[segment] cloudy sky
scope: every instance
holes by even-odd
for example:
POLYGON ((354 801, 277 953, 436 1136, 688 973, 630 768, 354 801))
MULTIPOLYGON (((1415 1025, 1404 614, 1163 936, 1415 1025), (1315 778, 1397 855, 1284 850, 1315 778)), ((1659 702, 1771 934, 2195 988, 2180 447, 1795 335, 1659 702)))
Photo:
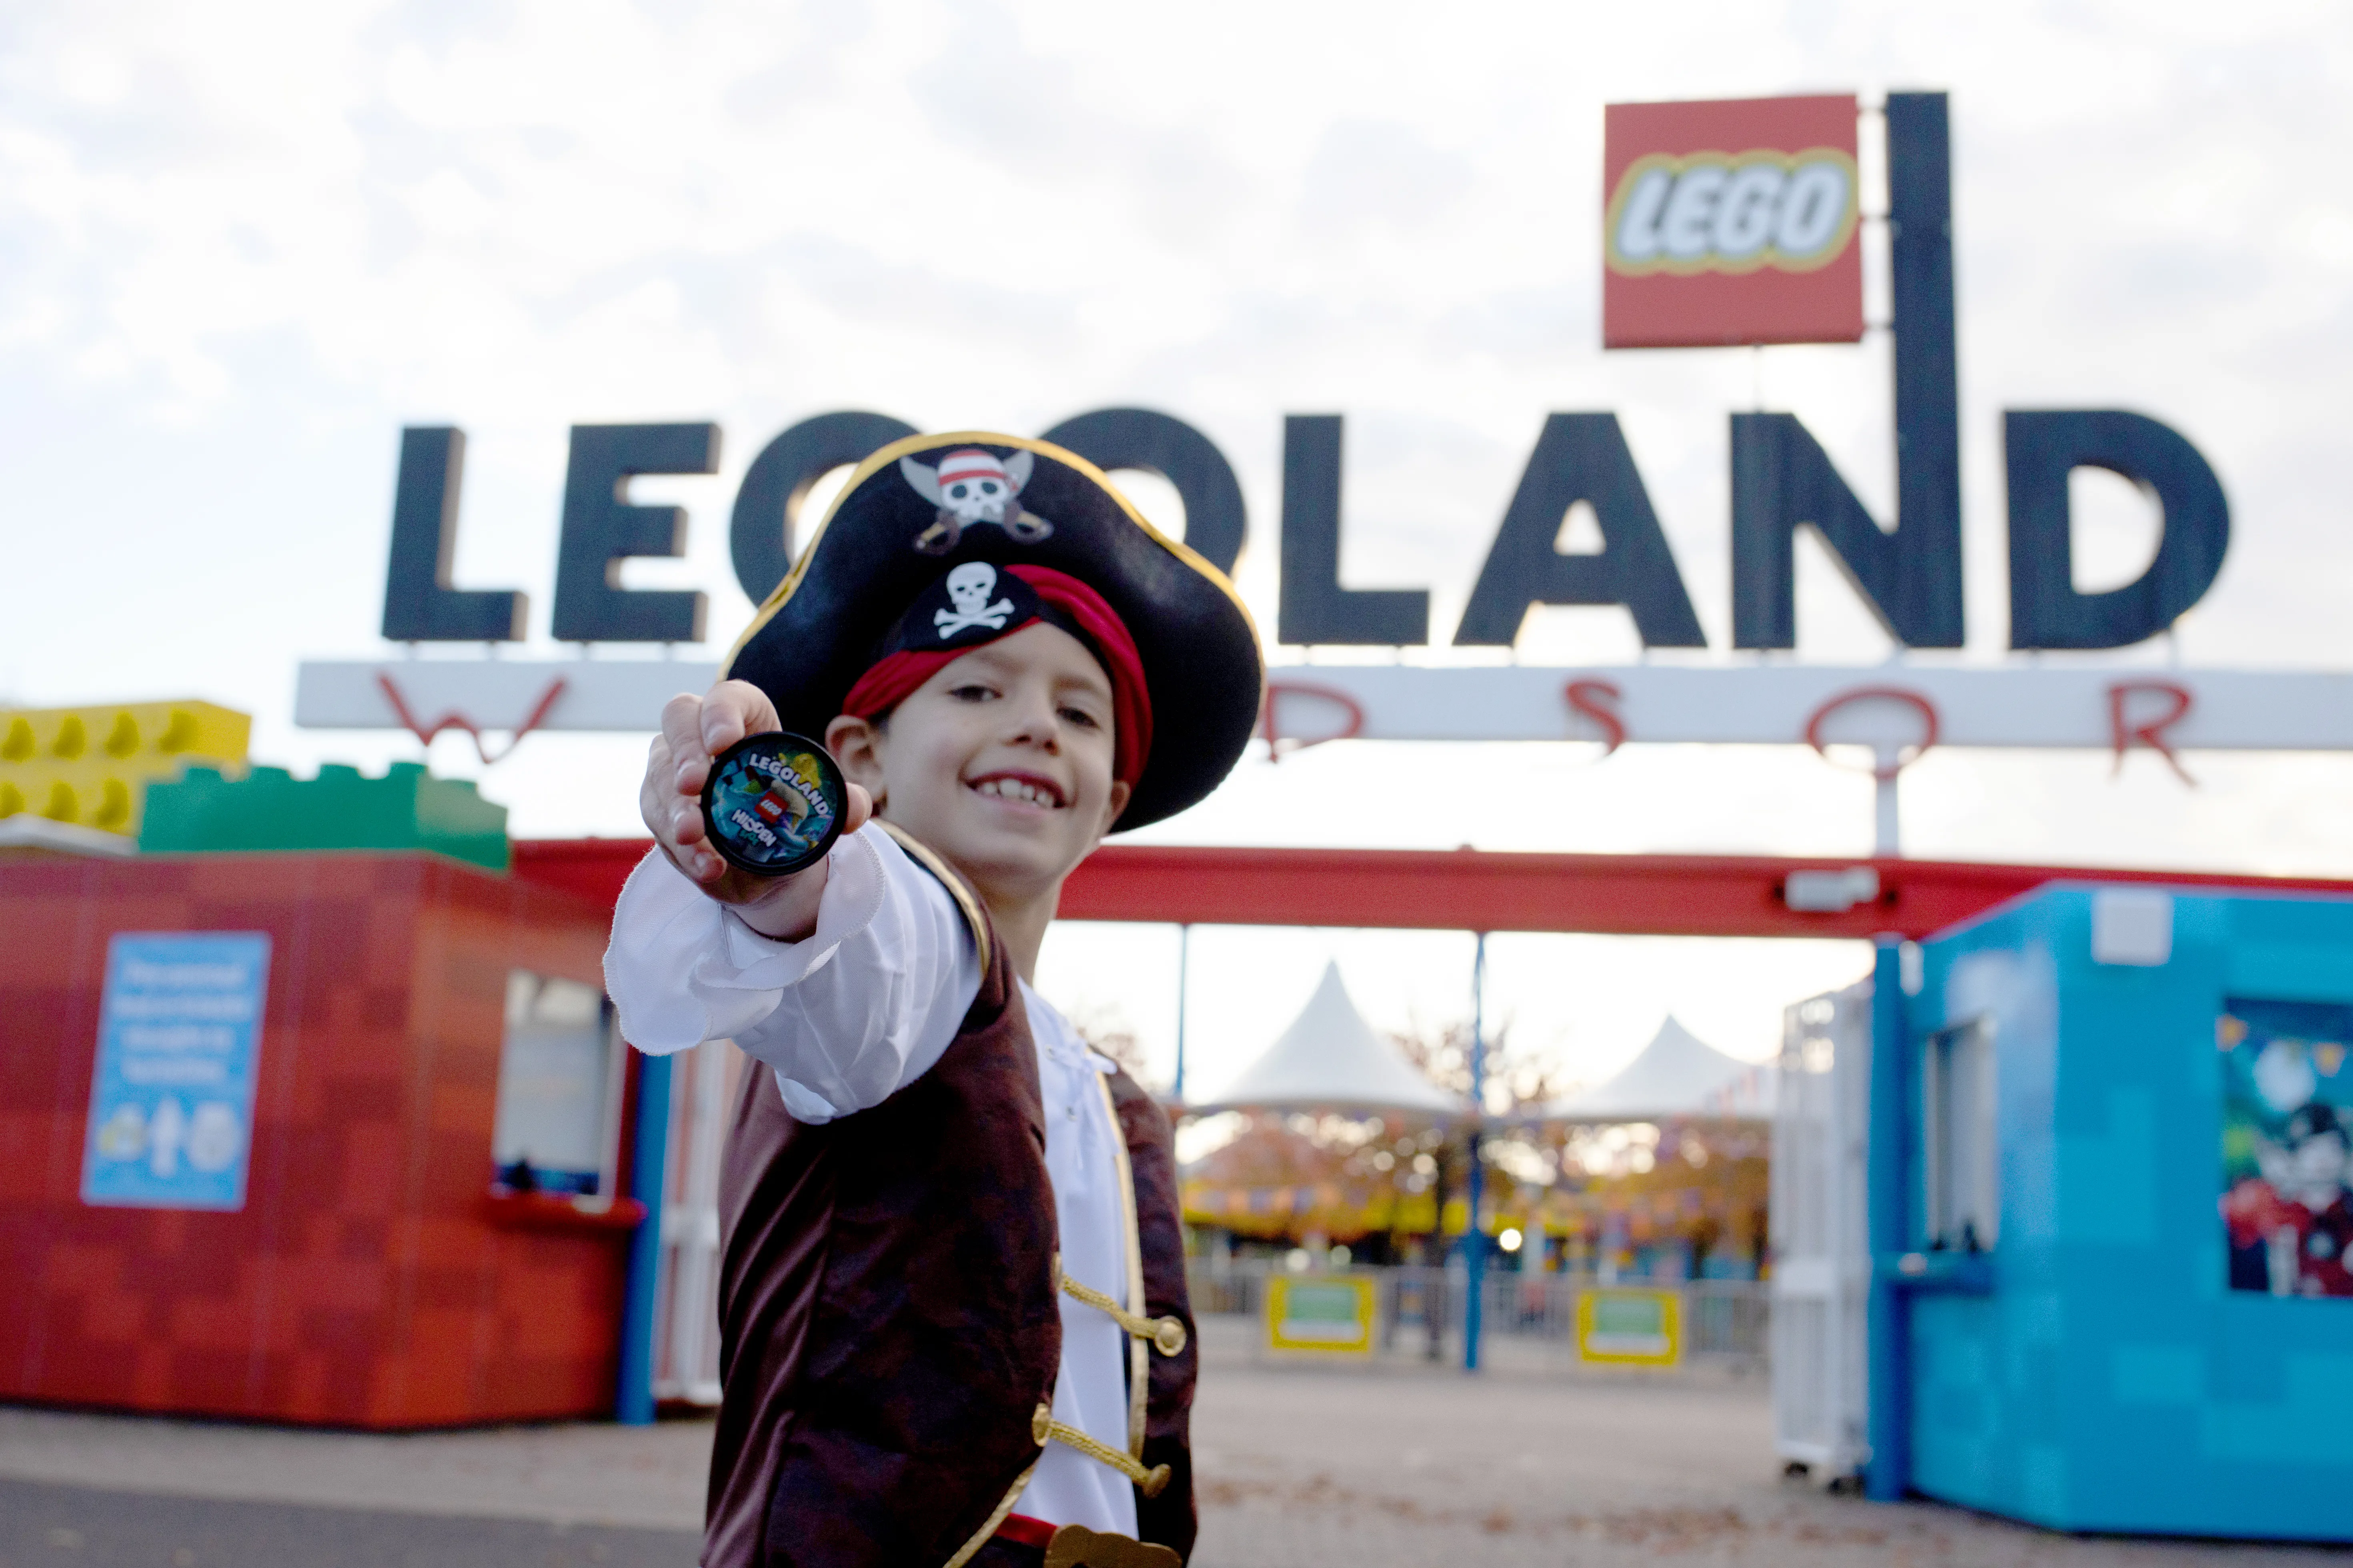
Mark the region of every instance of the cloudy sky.
MULTIPOLYGON (((1617 410, 1716 652, 1728 652, 1726 413, 1759 405, 1798 412, 1881 516, 1892 510, 1887 345, 1603 355, 1598 321, 1602 106, 1609 101, 1938 87, 1953 93, 1970 659, 2006 657, 1998 414, 2008 406, 2134 406, 2188 433, 2229 489, 2236 537, 2220 584, 2147 662, 2346 668, 2353 320, 2353 18, 2333 4, 1409 5, 560 3, 0 5, 0 442, 7 484, 0 697, 30 703, 196 695, 254 712, 257 758, 294 765, 416 756, 409 738, 292 728, 293 668, 301 658, 375 656, 399 427, 455 423, 470 437, 458 581, 530 592, 535 651, 554 654, 546 626, 567 427, 576 422, 716 419, 726 434, 720 474, 637 485, 691 511, 688 558, 629 566, 629 584, 707 589, 714 656, 750 614, 726 564, 726 514, 744 463, 779 428, 828 408, 874 408, 923 426, 1037 431, 1083 409, 1142 403, 1197 424, 1236 464, 1250 510, 1240 584, 1271 628, 1282 416, 1347 416, 1346 581, 1428 587, 1446 637, 1546 412, 1617 410)), ((1272 766, 1253 758, 1210 803, 1149 833, 1161 840, 1852 853, 1869 847, 1868 784, 1798 751, 1331 745, 1272 766), (1460 807, 1406 819, 1395 807, 1399 769, 1460 807)), ((2353 873, 2352 769, 2339 757, 2194 757, 2195 791, 2145 757, 2112 782, 2105 756, 1938 752, 1905 778, 1906 848, 1918 855, 2353 873)), ((1670 1009, 1737 1055, 1771 1048, 1779 1004, 1860 971, 1852 947, 1515 938, 1497 942, 1493 1006, 1522 1043, 1593 1076, 1626 1057, 1670 1009)), ((1211 1088, 1274 1035, 1335 955, 1377 1023, 1440 1022, 1463 1009, 1470 941, 1444 935, 1199 931, 1192 953, 1193 1083, 1211 1088)), ((430 759, 510 806, 518 833, 631 832, 638 741, 541 735, 487 773, 453 736, 430 759)), ((1124 1018, 1165 1061, 1174 1042, 1174 932, 1068 927, 1048 950, 1045 988, 1076 1010, 1124 1018)), ((1800 658, 1876 663, 1889 647, 1822 560, 1801 561, 1800 658)), ((2124 487, 2083 487, 2085 586, 2137 575, 2154 531, 2124 487)), ((1637 647, 1622 611, 1544 613, 1522 658, 1611 662, 1637 647)))

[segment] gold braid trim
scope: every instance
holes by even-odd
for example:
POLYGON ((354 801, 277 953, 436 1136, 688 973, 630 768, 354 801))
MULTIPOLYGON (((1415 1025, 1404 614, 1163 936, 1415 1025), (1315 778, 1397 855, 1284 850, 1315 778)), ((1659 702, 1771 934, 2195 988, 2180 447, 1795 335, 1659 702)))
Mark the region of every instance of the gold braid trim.
MULTIPOLYGON (((1140 1221, 1130 1154, 1107 1076, 1093 1073, 1106 1116, 1120 1193, 1130 1310, 1120 1317, 1145 1321, 1147 1307, 1140 1244, 1140 1221)), ((1144 1450, 1147 1424, 1149 1359, 1140 1336, 1129 1341, 1129 1453, 1139 1461, 1144 1450)))
POLYGON ((1034 1460, 1017 1479, 982 1526, 945 1564, 943 1568, 962 1568, 997 1531, 1012 1510, 1035 1471, 1037 1465, 1034 1460))
POLYGON ((1187 1340, 1184 1323, 1173 1315, 1155 1320, 1139 1316, 1122 1308, 1113 1298, 1064 1274, 1060 1275, 1060 1288, 1065 1294, 1113 1318, 1127 1333, 1152 1343, 1163 1355, 1173 1356, 1182 1352, 1187 1340))
POLYGON ((1163 1464, 1147 1468, 1126 1452, 1096 1439, 1081 1429, 1052 1419, 1048 1406, 1039 1405, 1033 1418, 1032 1433, 1041 1444, 1049 1440, 1059 1442, 1123 1473, 1148 1498, 1156 1497, 1171 1479, 1171 1467, 1163 1464))

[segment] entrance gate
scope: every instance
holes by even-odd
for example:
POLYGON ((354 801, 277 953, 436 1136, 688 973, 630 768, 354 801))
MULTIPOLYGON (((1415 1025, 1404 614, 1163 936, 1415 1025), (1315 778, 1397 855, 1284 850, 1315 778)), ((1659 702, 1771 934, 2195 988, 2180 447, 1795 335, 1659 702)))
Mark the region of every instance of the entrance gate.
MULTIPOLYGON (((1723 937, 1857 938, 1888 946, 1931 934, 2055 879, 2350 894, 2353 881, 1953 862, 1715 856, 1627 856, 1112 845, 1096 851, 1067 881, 1060 913, 1078 921, 1723 937)), ((1862 1314, 1870 1268, 1862 1216, 1872 984, 1866 983, 1792 1007, 1784 1048, 1784 1083, 1798 1086, 1774 1132, 1776 1432, 1782 1455, 1841 1474, 1866 1452, 1862 1314)), ((661 1217, 649 1266, 634 1281, 628 1363, 645 1370, 635 1405, 649 1419, 654 1400, 717 1402, 718 1162, 741 1054, 717 1042, 674 1058, 636 1058, 640 1103, 663 1103, 667 1137, 642 1142, 631 1193, 661 1217)), ((516 842, 515 875, 612 902, 649 841, 593 839, 516 842)))

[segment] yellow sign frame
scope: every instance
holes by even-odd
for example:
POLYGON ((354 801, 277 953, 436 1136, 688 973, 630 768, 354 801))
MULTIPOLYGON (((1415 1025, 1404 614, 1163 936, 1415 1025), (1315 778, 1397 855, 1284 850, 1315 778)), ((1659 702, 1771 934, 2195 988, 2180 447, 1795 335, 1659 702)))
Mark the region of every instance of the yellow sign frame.
POLYGON ((1683 1347, 1683 1300, 1680 1291, 1634 1289, 1602 1289, 1579 1292, 1576 1309, 1576 1343, 1580 1361, 1593 1364, 1671 1368, 1680 1364, 1683 1347), (1614 1306, 1636 1309, 1656 1307, 1655 1330, 1646 1323, 1636 1329, 1621 1321, 1625 1314, 1608 1310, 1614 1306))
POLYGON ((1293 1276, 1277 1274, 1267 1279, 1261 1318, 1266 1347, 1269 1351, 1333 1356, 1368 1357, 1375 1352, 1377 1309, 1376 1281, 1358 1276, 1293 1276), (1319 1300, 1319 1310, 1311 1316, 1294 1316, 1293 1308, 1319 1300), (1352 1297, 1345 1316, 1331 1310, 1343 1292, 1352 1297))

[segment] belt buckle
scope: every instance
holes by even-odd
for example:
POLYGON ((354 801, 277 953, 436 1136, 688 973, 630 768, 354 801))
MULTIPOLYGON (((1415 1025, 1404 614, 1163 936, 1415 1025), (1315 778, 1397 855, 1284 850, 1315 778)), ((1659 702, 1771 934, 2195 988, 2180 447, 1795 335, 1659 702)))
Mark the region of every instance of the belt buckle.
POLYGON ((1181 1568, 1182 1560, 1175 1551, 1161 1544, 1143 1542, 1119 1534, 1093 1531, 1082 1526, 1065 1525, 1057 1530, 1047 1546, 1044 1568, 1181 1568))

